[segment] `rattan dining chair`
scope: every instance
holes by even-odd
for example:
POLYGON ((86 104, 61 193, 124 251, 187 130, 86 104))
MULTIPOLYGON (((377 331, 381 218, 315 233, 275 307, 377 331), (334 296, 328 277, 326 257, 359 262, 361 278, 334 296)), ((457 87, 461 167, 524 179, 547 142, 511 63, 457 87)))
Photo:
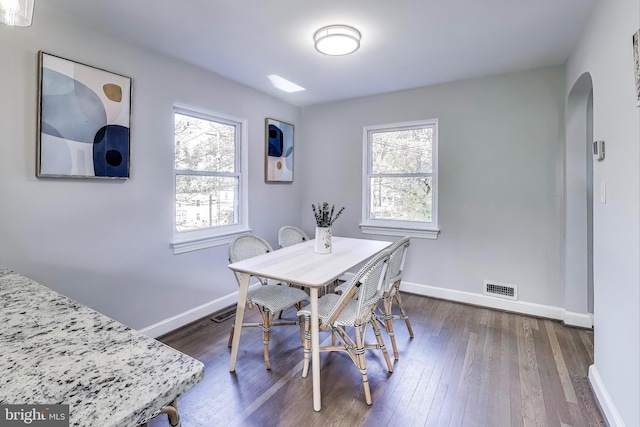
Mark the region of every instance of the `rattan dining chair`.
MULTIPOLYGON (((395 360, 399 360, 399 354, 395 337, 393 320, 398 319, 403 319, 405 323, 411 338, 415 337, 414 336, 410 321, 405 309, 399 290, 401 284, 402 274, 410 241, 410 237, 404 237, 396 242, 388 249, 390 253, 390 257, 386 274, 387 276, 384 285, 382 297, 382 309, 378 305, 376 308, 378 319, 390 337, 395 360), (393 309, 394 299, 397 304, 401 314, 393 314, 393 309)), ((335 288, 335 292, 343 292, 347 285, 347 282, 335 288)))
POLYGON ((278 236, 278 242, 280 247, 282 248, 294 245, 309 240, 308 235, 301 229, 297 227, 293 226, 284 226, 279 229, 278 236))
MULTIPOLYGON (((264 356, 266 368, 270 370, 269 347, 272 326, 298 325, 302 328, 300 317, 295 321, 274 321, 274 315, 290 307, 294 307, 298 310, 302 309, 302 302, 310 300, 308 294, 300 289, 279 284, 269 284, 265 278, 256 277, 262 285, 249 288, 247 298, 247 306, 250 310, 255 307, 260 314, 261 319, 260 323, 243 323, 242 327, 261 327, 263 332, 264 356)), ((272 248, 268 242, 259 236, 249 233, 245 233, 234 238, 229 245, 229 262, 233 263, 256 256, 271 252, 272 248)), ((232 343, 235 325, 232 325, 228 343, 229 348, 232 343)), ((239 285, 240 285, 240 273, 233 272, 239 285)))
MULTIPOLYGON (((341 351, 347 353, 362 375, 366 403, 370 406, 372 402, 370 388, 368 381, 365 350, 378 349, 382 351, 389 372, 393 372, 393 367, 378 326, 374 310, 380 299, 390 252, 386 249, 367 262, 349 282, 341 295, 333 293, 325 295, 318 300, 319 329, 332 331, 332 341, 330 346, 320 347, 320 352, 328 352, 341 351), (371 325, 376 338, 376 344, 366 344, 367 323, 371 325), (353 337, 347 330, 353 328, 353 337), (336 337, 340 344, 336 346, 336 337)), ((310 347, 310 310, 308 306, 298 311, 298 315, 302 315, 305 319, 304 336, 304 360, 302 377, 307 377, 309 365, 310 347)))
POLYGON ((386 285, 382 297, 383 306, 382 311, 379 306, 375 309, 381 314, 378 317, 390 337, 394 354, 394 359, 398 361, 399 357, 395 336, 393 320, 400 319, 404 320, 410 336, 412 339, 414 335, 409 318, 406 312, 399 290, 401 283, 402 275, 408 248, 410 244, 410 237, 404 237, 392 245, 389 249, 391 253, 387 271, 386 285), (401 314, 393 314, 392 310, 394 299, 397 304, 401 314))

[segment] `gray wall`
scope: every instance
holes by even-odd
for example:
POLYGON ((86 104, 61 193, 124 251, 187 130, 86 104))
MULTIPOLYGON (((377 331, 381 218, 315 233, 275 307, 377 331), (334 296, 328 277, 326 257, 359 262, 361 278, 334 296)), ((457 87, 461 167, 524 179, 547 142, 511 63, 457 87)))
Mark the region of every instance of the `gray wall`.
POLYGON ((597 3, 581 42, 567 64, 566 92, 571 91, 584 73, 589 73, 593 82, 593 139, 606 141, 606 159, 595 163, 593 169, 595 203, 593 208, 595 365, 590 374, 590 379, 598 392, 606 409, 610 411, 612 425, 640 426, 640 294, 640 114, 636 104, 633 68, 632 36, 640 27, 640 3, 636 0, 612 0, 597 3), (607 187, 606 205, 599 202, 600 185, 604 182, 607 187))
POLYGON ((459 82, 304 108, 302 122, 305 150, 298 156, 299 164, 305 171, 302 216, 305 229, 314 228, 309 204, 320 199, 346 206, 345 214, 335 224, 335 234, 360 237, 363 126, 435 118, 439 119, 439 219, 441 232, 437 240, 413 239, 403 280, 415 283, 474 293, 482 293, 484 279, 518 285, 519 299, 528 302, 563 307, 560 261, 562 164, 564 122, 563 117, 564 69, 557 67, 459 82))
POLYGON ((630 38, 639 27, 639 4, 634 0, 599 2, 581 44, 565 69, 552 68, 478 79, 300 109, 181 62, 120 42, 60 16, 42 1, 32 28, 0 28, 0 262, 137 329, 233 295, 237 287, 226 265, 226 246, 174 256, 169 246, 172 235, 172 103, 177 101, 249 119, 250 226, 275 245, 277 228, 283 224, 299 224, 311 234, 314 226, 310 203, 327 200, 348 208, 335 226, 334 234, 360 237, 362 126, 438 117, 440 128, 440 235, 438 240, 414 239, 407 265, 407 281, 478 294, 485 278, 518 285, 521 301, 574 309, 585 298, 583 289, 564 289, 563 247, 564 199, 563 164, 564 100, 576 80, 587 71, 593 76, 593 138, 607 140, 607 160, 594 166, 595 189, 607 181, 608 203, 594 207, 595 357, 606 405, 628 426, 639 425, 640 375, 640 269, 640 183, 639 114, 635 105, 630 38), (132 77, 133 85, 131 179, 123 182, 34 178, 36 126, 36 82, 38 49, 132 77), (264 117, 271 117, 295 124, 297 133, 295 183, 288 185, 267 185, 263 183, 264 117))
POLYGON ((173 155, 172 104, 177 101, 248 119, 249 123, 249 150, 250 224, 254 231, 276 245, 278 226, 288 223, 300 223, 300 212, 289 205, 300 196, 301 184, 264 185, 264 117, 272 117, 297 125, 300 117, 299 109, 195 67, 130 45, 96 33, 49 10, 44 2, 39 4, 33 27, 11 28, 0 24, 0 143, 0 264, 5 265, 135 328, 141 328, 226 296, 238 290, 236 283, 227 267, 227 246, 176 255, 171 251, 173 196, 172 169, 173 155), (35 179, 37 50, 57 55, 128 76, 133 78, 133 93, 131 155, 131 179, 126 181, 35 179))

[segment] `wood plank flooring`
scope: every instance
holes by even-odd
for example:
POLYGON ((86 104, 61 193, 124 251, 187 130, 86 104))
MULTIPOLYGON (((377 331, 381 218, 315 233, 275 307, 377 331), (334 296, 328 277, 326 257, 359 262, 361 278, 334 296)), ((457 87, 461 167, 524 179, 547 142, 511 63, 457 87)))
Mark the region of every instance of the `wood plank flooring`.
MULTIPOLYGON (((268 372, 264 366, 260 328, 243 329, 235 374, 228 371, 230 351, 226 341, 233 320, 217 323, 205 318, 162 337, 161 341, 202 361, 206 367, 205 379, 178 400, 183 427, 246 426, 476 426, 499 427, 522 426, 605 426, 587 380, 588 366, 593 363, 593 331, 563 326, 558 322, 407 294, 403 294, 415 335, 411 340, 402 321, 394 322, 400 357, 394 364, 394 372, 389 375, 379 351, 366 353, 373 405, 365 405, 361 375, 345 353, 321 353, 322 411, 313 412, 311 375, 301 378, 303 354, 298 329, 290 326, 273 328, 270 352, 272 369, 268 372)), ((169 426, 166 417, 161 416, 149 423, 150 427, 169 426)), ((254 312, 248 310, 245 318, 258 319, 254 312)), ((329 334, 321 335, 321 345, 329 341, 329 334)), ((295 318, 295 311, 289 310, 283 317, 295 318)), ((382 333, 390 353, 390 340, 382 333)))

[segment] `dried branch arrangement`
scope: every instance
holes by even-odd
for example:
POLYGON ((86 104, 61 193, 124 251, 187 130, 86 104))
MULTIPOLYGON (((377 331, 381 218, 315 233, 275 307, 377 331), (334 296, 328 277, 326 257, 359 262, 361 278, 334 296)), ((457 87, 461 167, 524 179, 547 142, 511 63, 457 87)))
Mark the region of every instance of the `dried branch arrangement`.
POLYGON ((319 202, 317 206, 313 204, 311 205, 316 221, 318 227, 330 227, 341 214, 344 210, 344 207, 340 208, 334 216, 335 206, 336 205, 332 205, 330 209, 328 202, 324 202, 321 206, 319 202))

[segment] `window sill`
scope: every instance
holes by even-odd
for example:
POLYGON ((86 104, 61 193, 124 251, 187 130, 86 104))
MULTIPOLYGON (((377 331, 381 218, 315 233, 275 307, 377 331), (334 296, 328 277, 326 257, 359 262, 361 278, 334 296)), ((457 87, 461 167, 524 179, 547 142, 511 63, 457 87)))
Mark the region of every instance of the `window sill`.
POLYGON ((175 255, 189 252, 224 245, 229 244, 233 238, 240 234, 246 233, 252 230, 248 228, 226 233, 203 237, 194 237, 183 239, 173 241, 170 245, 175 255))
POLYGON ((440 231, 439 229, 426 229, 395 227, 367 224, 360 224, 360 227, 363 234, 371 234, 391 236, 398 236, 403 237, 407 236, 411 237, 427 239, 437 239, 440 231))

